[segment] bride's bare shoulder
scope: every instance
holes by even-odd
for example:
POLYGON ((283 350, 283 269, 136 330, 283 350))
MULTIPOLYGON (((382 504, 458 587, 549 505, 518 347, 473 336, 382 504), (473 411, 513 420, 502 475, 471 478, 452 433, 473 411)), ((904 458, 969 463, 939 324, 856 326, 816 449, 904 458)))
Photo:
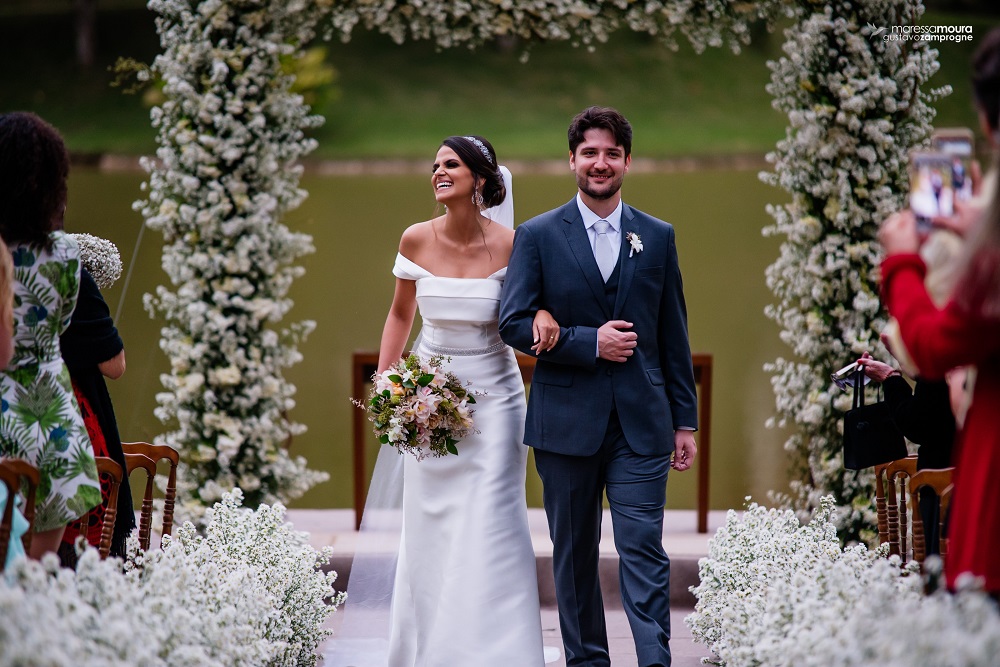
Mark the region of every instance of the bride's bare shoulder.
POLYGON ((509 255, 513 245, 514 234, 514 230, 499 224, 492 224, 487 227, 488 238, 500 247, 505 249, 507 255, 509 255))
POLYGON ((514 236, 514 230, 503 225, 498 224, 490 225, 497 237, 509 242, 512 243, 514 236))
POLYGON ((420 222, 411 225, 405 229, 401 237, 399 247, 399 252, 410 259, 433 241, 433 230, 432 226, 433 220, 428 221, 420 222))

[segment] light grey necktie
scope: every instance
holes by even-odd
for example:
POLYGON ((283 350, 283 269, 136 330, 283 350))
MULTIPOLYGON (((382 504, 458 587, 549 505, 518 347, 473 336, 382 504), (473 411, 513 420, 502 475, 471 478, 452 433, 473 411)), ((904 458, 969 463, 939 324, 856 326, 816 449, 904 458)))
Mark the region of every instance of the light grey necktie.
POLYGON ((607 233, 611 224, 604 220, 599 220, 592 225, 596 233, 595 250, 595 257, 605 283, 613 271, 615 262, 614 251, 610 240, 607 233))

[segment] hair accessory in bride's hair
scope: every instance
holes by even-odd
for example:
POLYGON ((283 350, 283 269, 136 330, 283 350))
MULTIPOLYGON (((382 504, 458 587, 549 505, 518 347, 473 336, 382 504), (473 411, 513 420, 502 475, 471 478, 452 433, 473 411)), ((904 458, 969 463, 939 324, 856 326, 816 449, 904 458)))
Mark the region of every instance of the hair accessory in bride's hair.
POLYGON ((491 164, 494 162, 490 154, 489 150, 483 142, 477 138, 472 136, 464 136, 465 140, 466 139, 475 145, 491 164))

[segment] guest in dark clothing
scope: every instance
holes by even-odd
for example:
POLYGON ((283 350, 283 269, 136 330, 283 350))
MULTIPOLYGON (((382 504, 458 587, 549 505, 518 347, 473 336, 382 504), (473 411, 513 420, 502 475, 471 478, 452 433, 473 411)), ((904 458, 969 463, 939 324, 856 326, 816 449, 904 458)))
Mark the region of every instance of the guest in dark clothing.
MULTIPOLYGON (((69 326, 60 338, 63 358, 69 370, 74 391, 94 448, 95 456, 110 457, 125 469, 125 461, 112 403, 104 378, 118 379, 125 371, 124 346, 96 282, 86 267, 86 257, 81 275, 79 298, 69 326)), ((108 500, 109 486, 102 480, 103 503, 101 507, 69 525, 65 533, 60 551, 64 566, 73 567, 76 561, 74 543, 81 530, 81 522, 86 519, 89 523, 84 530, 89 543, 95 546, 99 544, 104 515, 108 500)), ((119 490, 119 505, 110 552, 111 556, 124 556, 126 540, 135 524, 134 513, 131 509, 131 495, 127 476, 123 475, 122 485, 119 490)))
MULTIPOLYGON (((884 388, 885 398, 897 428, 910 441, 918 445, 916 469, 933 469, 950 467, 952 463, 952 452, 956 431, 956 424, 950 401, 949 386, 946 380, 925 380, 917 378, 912 389, 901 373, 887 364, 877 361, 866 353, 858 362, 872 382, 880 382, 884 388)), ((923 489, 920 498, 921 515, 924 525, 927 554, 940 554, 939 505, 936 495, 929 489, 923 489)))

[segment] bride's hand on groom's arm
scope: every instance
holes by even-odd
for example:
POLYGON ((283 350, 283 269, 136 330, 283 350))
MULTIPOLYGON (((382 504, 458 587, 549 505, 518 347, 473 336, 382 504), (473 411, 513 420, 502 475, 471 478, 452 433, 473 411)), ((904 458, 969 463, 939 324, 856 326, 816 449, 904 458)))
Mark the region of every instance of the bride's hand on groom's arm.
POLYGON ((533 343, 531 350, 537 355, 553 349, 558 342, 560 337, 560 328, 558 324, 551 314, 547 310, 541 309, 535 314, 532 325, 533 343))
POLYGON ((598 357, 608 360, 621 363, 626 361, 633 354, 633 350, 637 345, 637 334, 627 330, 634 326, 630 322, 619 320, 612 320, 601 326, 597 331, 598 341, 598 357))

